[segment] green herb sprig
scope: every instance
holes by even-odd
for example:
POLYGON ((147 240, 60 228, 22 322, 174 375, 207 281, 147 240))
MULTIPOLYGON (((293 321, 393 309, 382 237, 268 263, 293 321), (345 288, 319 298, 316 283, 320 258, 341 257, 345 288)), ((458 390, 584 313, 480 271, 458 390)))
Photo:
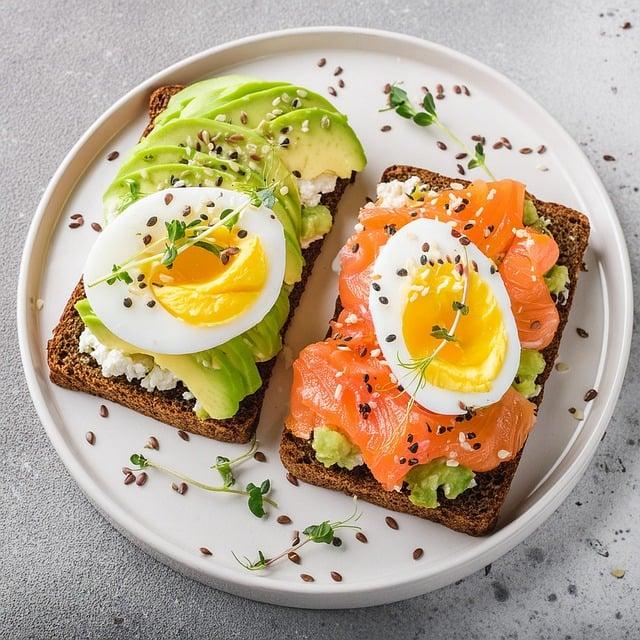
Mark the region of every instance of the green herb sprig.
POLYGON ((223 481, 224 486, 233 486, 236 481, 232 469, 235 466, 253 457, 257 450, 259 444, 255 437, 253 437, 249 450, 237 457, 232 459, 230 459, 224 456, 216 456, 216 462, 211 468, 218 471, 223 481))
POLYGON ((348 517, 342 520, 332 522, 327 520, 320 523, 307 526, 302 533, 304 537, 288 547, 283 551, 272 557, 266 557, 262 551, 258 549, 257 556, 257 560, 251 560, 245 556, 241 559, 232 551, 232 555, 239 564, 249 571, 257 571, 266 569, 294 552, 296 553, 303 547, 311 542, 317 543, 332 544, 337 530, 346 529, 360 530, 360 527, 355 524, 360 518, 362 514, 358 511, 356 498, 354 496, 354 510, 348 517))
POLYGON ((255 516, 259 518, 263 517, 266 513, 264 507, 265 503, 277 508, 277 503, 267 496, 271 488, 270 480, 264 480, 259 486, 249 483, 244 490, 240 489, 234 489, 231 485, 226 483, 221 486, 212 486, 189 477, 179 472, 153 461, 138 453, 133 453, 130 458, 131 463, 141 469, 153 468, 166 474, 184 481, 190 485, 205 491, 216 493, 224 493, 244 496, 248 498, 247 503, 250 512, 255 516))
POLYGON ((424 127, 434 125, 442 130, 449 138, 469 155, 473 155, 467 164, 468 169, 482 168, 492 180, 497 179, 487 166, 483 145, 478 142, 475 146, 473 154, 461 139, 443 123, 438 116, 433 96, 429 91, 425 94, 421 106, 422 110, 415 108, 406 91, 397 84, 393 84, 388 95, 388 106, 379 110, 382 112, 392 110, 402 117, 411 120, 419 126, 424 127))
MULTIPOLYGON (((123 276, 131 278, 128 271, 133 268, 160 261, 165 266, 171 265, 179 255, 194 245, 203 246, 207 238, 217 229, 223 226, 231 228, 235 225, 243 212, 250 206, 252 202, 248 201, 235 209, 224 209, 217 221, 210 224, 203 224, 201 220, 197 220, 197 226, 192 223, 185 225, 183 221, 174 220, 165 223, 167 230, 167 242, 162 252, 158 252, 151 255, 145 255, 148 248, 134 256, 121 265, 116 265, 118 270, 114 270, 109 274, 103 276, 92 282, 88 286, 93 287, 104 282, 112 284, 123 276), (193 230, 193 234, 186 234, 187 229, 193 230), (171 238, 170 233, 173 234, 173 241, 171 238), (141 258, 141 254, 146 256, 141 258)), ((211 250, 216 252, 219 248, 208 240, 206 244, 212 244, 211 250)))

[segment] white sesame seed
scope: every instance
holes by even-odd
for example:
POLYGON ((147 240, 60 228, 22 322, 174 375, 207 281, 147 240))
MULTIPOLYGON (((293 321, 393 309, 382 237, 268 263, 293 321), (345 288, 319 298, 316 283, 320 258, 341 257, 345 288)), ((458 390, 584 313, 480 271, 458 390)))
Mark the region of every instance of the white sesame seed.
POLYGON ((345 319, 345 324, 354 324, 358 322, 358 318, 356 314, 352 313, 349 313, 345 319))
POLYGON ((502 449, 497 452, 498 459, 505 459, 511 456, 511 454, 509 451, 502 449))
POLYGON ((459 462, 457 460, 453 459, 448 459, 446 462, 446 466, 451 467, 455 467, 459 466, 459 462))
POLYGON ((559 372, 563 373, 569 371, 570 367, 567 363, 561 362, 557 362, 555 366, 555 369, 559 372))
POLYGON ((280 104, 281 100, 281 98, 280 97, 276 97, 272 102, 272 106, 275 107, 276 107, 280 104))
POLYGON ((287 186, 285 185, 283 185, 280 189, 280 194, 283 195, 283 196, 288 194, 289 190, 287 186))
POLYGON ((359 222, 354 225, 354 231, 358 233, 362 232, 364 229, 364 225, 363 225, 359 222))
POLYGON ((338 378, 342 377, 343 376, 343 372, 342 371, 338 371, 337 373, 336 371, 335 377, 338 378))
POLYGON ((303 98, 307 97, 308 93, 306 90, 302 89, 298 89, 296 92, 298 96, 298 97, 303 98))
POLYGON ((321 128, 325 129, 330 127, 331 122, 328 116, 324 115, 321 119, 320 124, 321 128))
POLYGON ((226 120, 226 115, 224 114, 218 114, 215 118, 215 120, 221 122, 225 122, 226 120))
POLYGON ((376 358, 380 355, 381 351, 381 350, 377 348, 372 350, 371 351, 370 353, 371 357, 376 358))
POLYGON ((466 437, 464 433, 463 432, 459 432, 459 434, 458 439, 460 443, 462 443, 466 441, 466 437))
POLYGON ((450 185, 451 189, 456 190, 460 190, 464 189, 464 186, 461 184, 457 182, 451 182, 450 185))
POLYGON ((487 200, 493 200, 496 194, 496 190, 493 188, 492 188, 487 195, 487 200))
POLYGON ((342 394, 343 388, 344 387, 340 384, 339 383, 336 387, 334 394, 334 398, 337 400, 339 400, 342 394))

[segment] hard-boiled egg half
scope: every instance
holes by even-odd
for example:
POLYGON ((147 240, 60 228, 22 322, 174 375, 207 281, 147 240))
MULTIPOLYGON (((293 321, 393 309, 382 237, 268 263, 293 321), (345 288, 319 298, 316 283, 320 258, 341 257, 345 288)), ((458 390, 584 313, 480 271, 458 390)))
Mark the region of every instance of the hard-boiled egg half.
POLYGON ((500 400, 514 380, 519 365, 520 345, 507 291, 494 264, 467 238, 445 223, 427 219, 417 219, 398 230, 382 248, 374 264, 369 302, 377 339, 385 359, 401 386, 424 408, 440 414, 460 415, 472 408, 490 405, 500 400))
POLYGON ((259 323, 275 303, 283 284, 285 264, 285 241, 282 225, 269 208, 250 206, 247 195, 219 188, 174 188, 151 194, 131 205, 100 234, 89 255, 83 275, 86 294, 95 313, 113 334, 142 350, 166 354, 188 354, 220 345, 259 323), (177 254, 171 264, 163 264, 172 231, 180 239, 173 243, 177 254), (127 275, 119 279, 104 280, 115 268, 126 268, 127 275))

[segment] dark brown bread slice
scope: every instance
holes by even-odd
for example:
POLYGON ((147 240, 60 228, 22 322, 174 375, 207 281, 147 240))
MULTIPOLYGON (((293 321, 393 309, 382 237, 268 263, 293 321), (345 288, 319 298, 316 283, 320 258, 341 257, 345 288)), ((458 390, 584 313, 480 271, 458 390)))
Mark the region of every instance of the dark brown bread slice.
MULTIPOLYGON (((85 327, 73 304, 84 296, 83 284, 78 282, 48 343, 48 361, 51 381, 63 387, 96 395, 186 431, 227 442, 244 443, 251 439, 257 426, 264 397, 275 359, 258 365, 263 384, 259 390, 242 401, 238 412, 234 417, 224 420, 211 419, 200 420, 193 411, 194 401, 186 401, 181 397, 185 389, 180 383, 174 390, 148 392, 136 382, 128 382, 125 376, 106 378, 101 374, 101 369, 90 356, 78 351, 79 337, 85 327)), ((297 307, 314 262, 321 251, 322 241, 318 240, 302 251, 305 262, 301 281, 294 286, 290 298, 290 313, 282 332, 283 334, 297 307)), ((153 127, 153 120, 166 106, 171 96, 181 89, 180 84, 157 88, 151 95, 149 101, 149 123, 143 134, 143 138, 153 127)), ((330 210, 334 217, 339 202, 348 184, 354 180, 354 176, 350 179, 339 179, 334 192, 323 195, 322 201, 330 210)))
MULTIPOLYGON (((476 474, 477 487, 466 491, 455 500, 448 500, 440 493, 438 509, 426 509, 413 505, 405 492, 385 491, 364 466, 349 471, 335 467, 327 468, 317 461, 310 442, 296 437, 285 429, 280 446, 281 458, 287 470, 299 479, 316 485, 341 491, 392 510, 408 513, 443 524, 452 529, 475 536, 485 535, 494 528, 520 459, 522 452, 514 459, 501 464, 492 471, 476 474)), ((559 264, 567 265, 571 281, 568 298, 564 304, 558 304, 560 325, 553 341, 543 352, 547 364, 545 370, 536 380, 543 388, 534 401, 539 406, 543 396, 544 384, 551 372, 557 355, 563 330, 567 321, 589 236, 589 221, 585 215, 562 205, 540 201, 530 195, 539 213, 550 220, 550 229, 560 248, 559 264)), ((435 190, 449 188, 452 181, 467 185, 466 181, 456 180, 422 169, 405 166, 391 166, 384 171, 381 181, 404 180, 415 175, 435 190)), ((337 312, 341 308, 338 301, 337 312)))

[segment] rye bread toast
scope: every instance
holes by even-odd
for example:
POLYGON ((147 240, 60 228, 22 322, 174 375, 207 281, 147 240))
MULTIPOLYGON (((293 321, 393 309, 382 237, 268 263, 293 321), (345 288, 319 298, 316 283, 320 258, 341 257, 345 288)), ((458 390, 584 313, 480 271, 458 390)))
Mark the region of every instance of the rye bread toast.
MULTIPOLYGON (((243 400, 236 415, 228 419, 199 419, 193 411, 194 400, 183 400, 184 386, 180 383, 173 390, 148 392, 135 381, 129 382, 125 376, 107 378, 102 375, 100 366, 88 355, 78 352, 79 337, 85 326, 73 305, 84 296, 83 284, 81 280, 75 288, 48 343, 48 363, 51 381, 60 386, 74 390, 83 391, 122 405, 182 430, 228 442, 241 443, 249 442, 256 430, 265 393, 275 360, 257 364, 263 384, 258 391, 243 400)), ((315 260, 320 252, 322 240, 318 240, 302 251, 305 262, 301 280, 294 287, 290 296, 290 314, 282 330, 283 334, 296 309, 315 260)), ((150 95, 148 108, 149 122, 142 135, 144 138, 153 128, 154 118, 166 108, 169 98, 182 89, 181 85, 171 85, 158 88, 150 95)), ((348 184, 354 180, 354 176, 350 179, 339 179, 333 192, 322 196, 321 202, 328 207, 334 218, 339 202, 348 184)))
MULTIPOLYGON (((522 450, 515 459, 503 463, 491 471, 476 474, 477 486, 466 491, 454 500, 448 500, 439 492, 440 507, 431 510, 419 507, 410 502, 406 492, 386 491, 374 478, 365 465, 349 471, 334 466, 327 468, 317 461, 310 441, 298 438, 285 429, 281 440, 280 453, 283 464, 296 478, 312 484, 344 492, 389 509, 414 515, 443 524, 451 529, 476 536, 486 535, 494 528, 519 462, 522 450)), ((542 389, 533 402, 539 407, 543 397, 544 385, 551 372, 558 353, 561 336, 567 321, 588 241, 590 228, 588 218, 583 214, 559 204, 539 201, 528 193, 539 213, 550 221, 549 228, 559 246, 560 252, 558 264, 566 265, 569 271, 570 283, 566 302, 557 305, 560 323, 553 341, 543 352, 547 367, 536 381, 542 389)), ((417 176, 434 190, 449 188, 452 181, 467 185, 467 181, 455 180, 420 168, 394 165, 384 171, 381 181, 388 182, 394 179, 403 181, 412 176, 417 176)), ((341 307, 339 299, 335 310, 337 315, 341 307)))

